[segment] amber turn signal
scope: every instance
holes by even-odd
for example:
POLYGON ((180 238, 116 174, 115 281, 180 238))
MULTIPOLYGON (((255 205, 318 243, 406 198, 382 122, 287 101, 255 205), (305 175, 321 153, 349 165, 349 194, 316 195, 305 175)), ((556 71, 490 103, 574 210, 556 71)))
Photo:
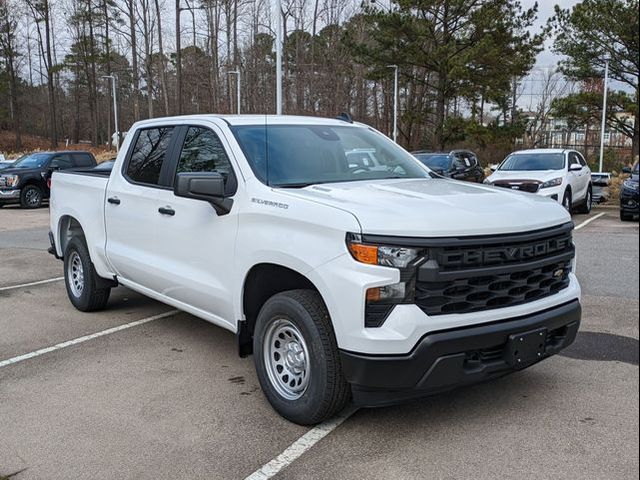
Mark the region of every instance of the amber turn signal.
POLYGON ((348 246, 350 252, 355 259, 360 262, 367 264, 378 265, 378 246, 360 244, 358 243, 349 243, 348 246))

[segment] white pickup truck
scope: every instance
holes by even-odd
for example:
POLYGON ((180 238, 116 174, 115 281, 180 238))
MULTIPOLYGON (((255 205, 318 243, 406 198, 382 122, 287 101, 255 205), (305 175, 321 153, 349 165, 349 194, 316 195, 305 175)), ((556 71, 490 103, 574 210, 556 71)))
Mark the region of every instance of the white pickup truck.
POLYGON ((63 261, 69 301, 83 312, 107 307, 110 289, 120 284, 236 333, 240 355, 253 354, 258 378, 268 400, 281 415, 299 424, 314 424, 333 415, 350 401, 367 406, 386 405, 494 378, 527 367, 567 347, 575 338, 581 320, 580 288, 576 278, 571 217, 557 202, 531 194, 446 179, 434 174, 385 136, 368 126, 346 120, 279 116, 224 116, 202 115, 147 120, 133 125, 112 170, 53 173, 51 203, 51 252, 63 261))

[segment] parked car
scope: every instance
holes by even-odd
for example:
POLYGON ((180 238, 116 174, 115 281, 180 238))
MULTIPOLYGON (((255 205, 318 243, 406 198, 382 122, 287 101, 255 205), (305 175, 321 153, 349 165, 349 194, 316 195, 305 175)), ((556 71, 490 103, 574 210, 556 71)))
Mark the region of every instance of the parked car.
POLYGON ((603 203, 609 200, 610 193, 609 186, 611 178, 611 173, 604 172, 598 173, 593 172, 591 175, 592 184, 593 188, 593 202, 598 203, 603 203))
POLYGON ((633 220, 634 216, 640 215, 640 197, 639 179, 640 175, 638 162, 633 168, 628 168, 623 169, 623 173, 630 174, 629 179, 625 180, 622 187, 620 195, 620 217, 622 221, 628 221, 633 220))
POLYGON ((482 183, 486 177, 477 157, 473 152, 466 150, 454 150, 450 152, 433 152, 419 151, 413 152, 413 155, 421 162, 437 174, 450 178, 478 183, 482 183))
POLYGON ((52 171, 79 168, 88 168, 95 167, 97 163, 94 157, 90 152, 80 151, 63 151, 59 152, 38 152, 25 155, 16 161, 9 167, 0 171, 0 207, 6 204, 18 203, 24 208, 37 208, 41 206, 43 201, 49 198, 50 189, 48 184, 52 171))
POLYGON ((535 149, 518 151, 509 155, 485 181, 486 184, 518 191, 533 193, 553 199, 559 202, 569 211, 576 209, 581 213, 589 213, 592 207, 593 199, 593 188, 590 169, 582 154, 574 150, 564 149, 535 149))
POLYGON ((66 289, 71 303, 82 312, 106 308, 111 288, 120 284, 234 332, 241 356, 253 354, 258 379, 268 400, 281 415, 299 424, 314 424, 334 415, 351 399, 360 406, 384 405, 502 376, 521 369, 559 352, 574 341, 581 319, 580 288, 575 275, 571 217, 560 205, 539 197, 437 177, 397 144, 368 126, 337 120, 284 116, 197 115, 141 121, 133 125, 110 172, 53 172, 50 223, 51 253, 63 260, 66 289), (374 164, 351 167, 346 154, 356 148, 375 156, 374 164))
POLYGON ((3 159, 0 160, 0 170, 10 167, 14 162, 11 160, 7 160, 3 158, 3 159))

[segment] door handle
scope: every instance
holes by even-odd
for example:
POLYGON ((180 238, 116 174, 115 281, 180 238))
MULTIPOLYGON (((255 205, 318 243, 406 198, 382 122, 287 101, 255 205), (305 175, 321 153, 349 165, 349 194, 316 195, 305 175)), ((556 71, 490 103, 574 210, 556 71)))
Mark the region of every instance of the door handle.
POLYGON ((107 199, 107 202, 114 205, 118 205, 122 202, 121 201, 119 198, 115 197, 111 197, 107 199))
POLYGON ((175 210, 174 210, 170 207, 166 206, 168 207, 161 207, 157 210, 160 214, 172 216, 175 215, 175 210))

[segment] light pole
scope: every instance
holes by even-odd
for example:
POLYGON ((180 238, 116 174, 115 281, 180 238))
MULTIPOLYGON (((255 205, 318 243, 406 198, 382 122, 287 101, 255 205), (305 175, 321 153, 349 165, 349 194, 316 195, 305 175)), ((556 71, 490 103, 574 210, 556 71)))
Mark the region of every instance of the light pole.
POLYGON ((608 57, 605 61, 605 73, 603 95, 602 119, 601 124, 600 152, 599 159, 599 172, 602 173, 603 171, 604 141, 606 118, 607 98, 608 88, 608 80, 609 60, 608 57))
POLYGON ((238 70, 230 71, 227 73, 230 75, 235 75, 236 77, 236 86, 237 106, 237 110, 236 112, 239 116, 241 112, 241 73, 239 69, 238 70))
POLYGON ((112 84, 113 107, 114 109, 114 126, 116 137, 116 153, 120 152, 119 151, 120 136, 119 129, 118 119, 117 100, 117 91, 116 86, 117 78, 113 75, 100 77, 109 80, 107 81, 111 80, 112 84))
POLYGON ((394 104, 393 133, 393 139, 397 144, 398 124, 398 65, 388 65, 387 68, 394 69, 394 104))
POLYGON ((277 3, 276 46, 276 115, 282 115, 282 42, 282 7, 281 0, 277 0, 276 5, 277 3))

